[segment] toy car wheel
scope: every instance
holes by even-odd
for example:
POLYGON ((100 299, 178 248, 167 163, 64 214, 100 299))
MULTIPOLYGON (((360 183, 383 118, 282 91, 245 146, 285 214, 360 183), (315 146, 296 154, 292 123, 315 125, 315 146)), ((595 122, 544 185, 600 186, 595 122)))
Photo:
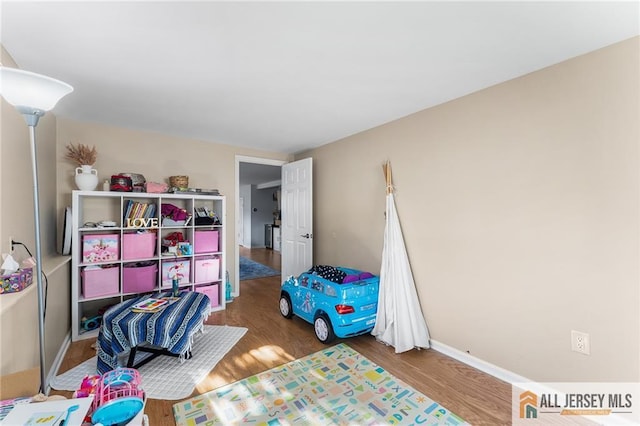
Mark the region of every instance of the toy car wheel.
POLYGON ((314 328, 316 336, 321 342, 327 344, 334 340, 335 337, 330 320, 324 315, 319 315, 314 321, 314 328))
POLYGON ((281 313, 283 317, 287 318, 291 318, 293 313, 292 311, 292 307, 290 299, 288 295, 286 294, 282 294, 279 303, 280 314, 281 313))

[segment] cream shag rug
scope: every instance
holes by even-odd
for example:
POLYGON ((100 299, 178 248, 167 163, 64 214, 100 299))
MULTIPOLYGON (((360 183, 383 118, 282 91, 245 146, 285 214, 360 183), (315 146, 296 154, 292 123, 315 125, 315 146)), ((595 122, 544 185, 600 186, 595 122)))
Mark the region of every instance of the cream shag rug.
MULTIPOLYGON (((193 357, 181 363, 177 357, 161 356, 144 365, 138 369, 142 377, 142 387, 145 391, 147 398, 155 399, 176 400, 189 397, 198 383, 204 379, 215 366, 243 336, 247 332, 246 328, 240 327, 204 325, 204 333, 195 334, 192 353, 193 357)), ((52 389, 74 391, 79 388, 83 378, 88 375, 95 375, 97 367, 97 358, 93 357, 70 370, 54 378, 51 383, 52 389)))

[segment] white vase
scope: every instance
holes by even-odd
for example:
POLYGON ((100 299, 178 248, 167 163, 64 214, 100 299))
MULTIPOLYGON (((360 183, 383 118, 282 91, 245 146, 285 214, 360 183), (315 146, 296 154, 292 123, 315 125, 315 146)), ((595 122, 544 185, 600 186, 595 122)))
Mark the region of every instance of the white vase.
POLYGON ((98 184, 97 170, 93 169, 91 165, 83 165, 76 168, 75 171, 75 182, 77 186, 80 190, 89 190, 87 191, 95 190, 98 184))

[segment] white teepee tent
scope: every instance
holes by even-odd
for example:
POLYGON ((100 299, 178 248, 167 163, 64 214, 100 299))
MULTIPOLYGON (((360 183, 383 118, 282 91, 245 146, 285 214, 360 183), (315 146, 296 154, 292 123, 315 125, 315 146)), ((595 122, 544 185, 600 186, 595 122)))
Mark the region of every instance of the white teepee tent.
POLYGON ((377 320, 374 328, 371 333, 380 341, 394 347, 397 354, 415 348, 430 348, 429 334, 419 302, 395 204, 391 174, 391 166, 388 162, 383 165, 387 185, 386 206, 386 221, 380 278, 380 286, 377 311, 377 320))

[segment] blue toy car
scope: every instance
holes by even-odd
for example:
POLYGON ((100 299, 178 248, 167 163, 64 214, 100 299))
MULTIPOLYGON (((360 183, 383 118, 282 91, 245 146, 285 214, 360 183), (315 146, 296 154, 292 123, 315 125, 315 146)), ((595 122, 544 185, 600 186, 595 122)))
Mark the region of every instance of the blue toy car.
POLYGON ((342 267, 322 266, 314 266, 310 271, 303 273, 297 278, 292 276, 282 283, 279 304, 281 314, 286 318, 291 318, 293 314, 314 325, 316 337, 323 343, 328 344, 336 337, 343 338, 369 333, 373 329, 376 320, 379 286, 379 277, 366 272, 342 267))

